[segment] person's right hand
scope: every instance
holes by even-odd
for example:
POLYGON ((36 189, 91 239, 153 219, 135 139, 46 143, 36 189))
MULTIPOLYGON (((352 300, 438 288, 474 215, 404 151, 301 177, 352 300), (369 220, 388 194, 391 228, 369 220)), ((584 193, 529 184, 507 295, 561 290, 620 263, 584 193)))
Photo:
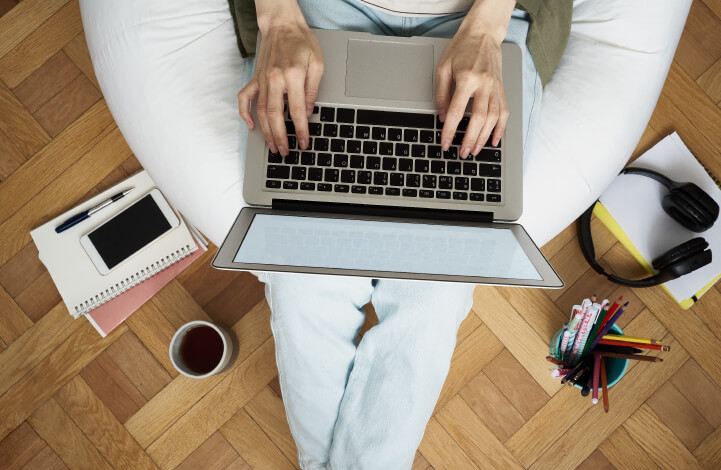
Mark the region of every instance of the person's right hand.
POLYGON ((321 51, 317 40, 301 16, 293 21, 270 25, 263 31, 260 50, 257 55, 255 74, 253 78, 238 94, 239 113, 250 129, 254 129, 255 125, 249 111, 249 103, 257 96, 256 111, 265 140, 271 151, 287 155, 289 150, 284 117, 284 95, 287 94, 289 114, 293 122, 299 147, 305 151, 309 141, 308 123, 307 118, 312 112, 318 92, 318 87, 324 67, 321 51))

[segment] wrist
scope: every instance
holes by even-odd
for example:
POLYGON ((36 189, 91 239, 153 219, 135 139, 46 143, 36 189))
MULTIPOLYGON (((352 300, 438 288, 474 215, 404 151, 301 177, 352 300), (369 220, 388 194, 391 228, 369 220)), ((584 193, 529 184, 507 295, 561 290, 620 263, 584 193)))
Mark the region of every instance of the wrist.
POLYGON ((305 25, 305 20, 299 7, 296 0, 256 0, 256 10, 258 26, 262 34, 265 33, 271 29, 280 26, 297 25, 301 24, 305 25))
POLYGON ((459 29, 471 34, 479 36, 485 36, 493 40, 493 42, 500 44, 507 33, 509 22, 516 3, 515 0, 476 0, 466 16, 459 29))

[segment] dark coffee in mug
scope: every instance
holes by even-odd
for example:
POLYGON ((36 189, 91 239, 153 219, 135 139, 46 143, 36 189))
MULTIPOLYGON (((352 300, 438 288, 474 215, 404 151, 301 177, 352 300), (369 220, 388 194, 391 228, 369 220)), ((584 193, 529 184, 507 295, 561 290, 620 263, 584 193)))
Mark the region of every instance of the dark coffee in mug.
POLYGON ((218 332, 209 326, 201 325, 189 329, 182 338, 179 349, 180 356, 185 365, 193 372, 197 374, 206 374, 212 371, 220 362, 222 358, 224 350, 224 345, 223 340, 218 332))

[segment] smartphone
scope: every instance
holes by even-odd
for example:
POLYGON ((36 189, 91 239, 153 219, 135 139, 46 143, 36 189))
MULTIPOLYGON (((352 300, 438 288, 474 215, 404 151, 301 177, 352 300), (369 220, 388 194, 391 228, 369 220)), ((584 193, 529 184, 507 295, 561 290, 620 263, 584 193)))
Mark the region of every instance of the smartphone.
POLYGON ((163 235, 179 225, 180 220, 157 188, 153 190, 98 227, 80 238, 80 242, 101 275, 106 275, 126 260, 163 235))

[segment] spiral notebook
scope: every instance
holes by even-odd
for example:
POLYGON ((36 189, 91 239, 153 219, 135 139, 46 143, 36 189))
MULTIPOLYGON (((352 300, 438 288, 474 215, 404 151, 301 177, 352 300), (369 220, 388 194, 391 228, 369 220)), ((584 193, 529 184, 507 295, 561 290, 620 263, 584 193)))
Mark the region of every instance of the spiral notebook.
MULTIPOLYGON (((703 237, 708 243, 713 255, 712 263, 691 273, 663 284, 664 288, 682 308, 687 309, 715 284, 721 277, 721 220, 717 221, 709 230, 698 234, 683 227, 666 214, 662 208, 661 201, 668 191, 653 179, 631 174, 622 174, 615 178, 599 199, 600 203, 595 206, 594 213, 644 268, 650 273, 655 273, 649 262, 674 246, 696 237, 703 237)), ((693 182, 705 191, 721 205, 721 189, 718 179, 697 160, 677 134, 673 133, 662 140, 630 165, 654 170, 680 182, 693 182)))
POLYGON ((31 235, 39 251, 39 258, 47 268, 69 312, 76 318, 91 311, 148 279, 198 250, 205 247, 195 234, 195 229, 189 226, 179 213, 180 225, 166 233, 123 262, 106 275, 101 275, 80 243, 80 238, 156 188, 155 184, 146 171, 141 171, 124 181, 62 214, 32 231, 31 235), (82 222, 59 234, 54 229, 70 216, 94 206, 122 190, 135 187, 133 192, 82 222))

